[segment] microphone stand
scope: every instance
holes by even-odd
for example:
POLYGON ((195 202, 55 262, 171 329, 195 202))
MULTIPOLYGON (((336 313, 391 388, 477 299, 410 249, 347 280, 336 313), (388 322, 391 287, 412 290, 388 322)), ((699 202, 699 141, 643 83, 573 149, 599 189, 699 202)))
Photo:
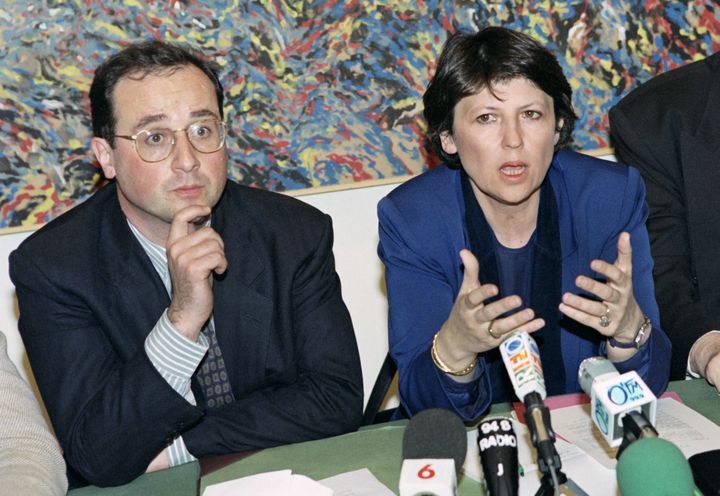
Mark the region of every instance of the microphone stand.
POLYGON ((623 439, 616 456, 618 460, 623 452, 630 444, 639 439, 644 438, 649 438, 658 437, 659 434, 652 424, 642 412, 632 411, 622 417, 623 429, 623 439))
POLYGON ((561 470, 561 460, 554 446, 555 436, 550 420, 550 411, 544 404, 542 397, 536 392, 531 392, 524 397, 525 411, 525 420, 531 436, 531 442, 536 449, 539 468, 542 474, 541 485, 535 496, 555 495, 560 493, 560 485, 567 483, 567 477, 561 470))

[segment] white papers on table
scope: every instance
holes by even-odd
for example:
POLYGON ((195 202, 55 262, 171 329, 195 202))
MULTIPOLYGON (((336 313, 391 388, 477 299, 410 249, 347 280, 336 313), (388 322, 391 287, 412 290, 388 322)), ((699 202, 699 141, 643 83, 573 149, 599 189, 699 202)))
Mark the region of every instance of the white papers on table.
POLYGON ((254 496, 333 496, 333 490, 326 487, 303 475, 292 474, 290 469, 278 471, 263 473, 212 485, 205 489, 203 496, 234 496, 250 494, 254 496))
MULTIPOLYGON (((671 398, 663 398, 658 401, 655 427, 661 437, 670 441, 677 445, 686 457, 700 452, 716 449, 720 444, 720 427, 702 415, 683 404, 671 398)), ((615 456, 617 450, 609 448, 593 423, 590 414, 590 405, 586 404, 552 410, 552 423, 556 433, 585 451, 605 467, 614 468, 616 464, 615 456)))
POLYGON ((362 469, 348 472, 321 480, 320 482, 334 491, 334 496, 395 496, 395 494, 378 480, 366 467, 362 469))
POLYGON ((217 484, 207 487, 202 496, 237 496, 250 494, 254 496, 395 496, 393 492, 380 482, 368 469, 363 469, 343 473, 317 482, 305 476, 291 473, 291 469, 259 474, 217 484))

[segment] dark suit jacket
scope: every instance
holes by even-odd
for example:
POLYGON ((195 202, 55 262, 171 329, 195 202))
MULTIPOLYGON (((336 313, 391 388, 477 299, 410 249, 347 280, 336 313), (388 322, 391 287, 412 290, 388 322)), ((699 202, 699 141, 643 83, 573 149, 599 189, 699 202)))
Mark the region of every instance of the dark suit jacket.
MULTIPOLYGON (((492 357, 492 351, 480 355, 475 380, 465 384, 456 383, 434 365, 429 352, 433 337, 448 317, 462 283, 463 269, 459 251, 470 246, 460 171, 441 166, 412 179, 394 190, 379 203, 380 237, 379 254, 385 265, 389 304, 389 349, 398 366, 400 398, 405 410, 411 415, 427 408, 439 407, 453 410, 466 420, 473 419, 485 412, 496 396, 497 374, 507 375, 504 366, 495 367, 486 357, 492 357)), ((579 392, 578 367, 585 358, 601 354, 602 335, 563 316, 557 309, 562 292, 580 292, 574 282, 579 274, 596 277, 589 267, 594 258, 613 263, 617 256, 617 238, 622 231, 630 232, 633 249, 633 291, 640 307, 654 323, 658 322, 658 310, 654 295, 651 260, 645 221, 647 214, 642 181, 636 170, 569 151, 559 151, 554 158, 546 178, 552 185, 557 207, 559 248, 535 241, 535 262, 544 257, 543 266, 549 269, 541 276, 534 269, 531 302, 545 301, 533 310, 547 322, 555 322, 561 345, 562 363, 543 363, 544 369, 564 367, 564 382, 558 392, 579 392)), ((661 328, 654 324, 649 341, 631 358, 615 365, 620 372, 636 370, 657 395, 667 387, 671 345, 661 328)), ((488 282, 487 260, 494 262, 492 246, 486 246, 479 257, 481 282, 488 282)))
POLYGON ((650 208, 648 227, 655 264, 654 275, 662 324, 671 339, 674 350, 671 367, 671 379, 683 379, 690 347, 699 336, 712 329, 720 329, 720 193, 720 52, 703 60, 666 73, 647 82, 630 93, 610 111, 611 133, 618 159, 639 169, 647 185, 647 197, 650 208))
POLYGON ((212 214, 212 224, 224 240, 229 269, 214 281, 214 323, 236 401, 215 409, 206 409, 201 392, 194 390, 199 406, 190 405, 165 382, 144 353, 143 341, 170 302, 160 278, 132 233, 118 204, 114 183, 31 236, 10 257, 10 274, 16 288, 20 309, 19 327, 39 387, 77 485, 85 481, 98 485, 123 484, 142 474, 151 460, 179 434, 192 454, 198 457, 272 446, 335 435, 356 429, 362 415, 362 379, 357 347, 349 314, 342 300, 332 252, 332 230, 330 217, 295 199, 230 183, 212 214))

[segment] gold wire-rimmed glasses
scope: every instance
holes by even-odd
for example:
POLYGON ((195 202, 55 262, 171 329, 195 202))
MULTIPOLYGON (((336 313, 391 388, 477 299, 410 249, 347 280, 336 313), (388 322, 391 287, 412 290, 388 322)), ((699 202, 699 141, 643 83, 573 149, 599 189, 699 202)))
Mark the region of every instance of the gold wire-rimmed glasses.
POLYGON ((225 128, 225 123, 215 118, 209 118, 193 122, 185 128, 175 129, 160 128, 143 130, 133 135, 114 135, 114 137, 132 140, 136 151, 142 160, 150 163, 162 161, 172 153, 176 143, 176 133, 181 131, 185 133, 192 147, 199 152, 207 154, 218 151, 224 146, 226 137, 225 128))

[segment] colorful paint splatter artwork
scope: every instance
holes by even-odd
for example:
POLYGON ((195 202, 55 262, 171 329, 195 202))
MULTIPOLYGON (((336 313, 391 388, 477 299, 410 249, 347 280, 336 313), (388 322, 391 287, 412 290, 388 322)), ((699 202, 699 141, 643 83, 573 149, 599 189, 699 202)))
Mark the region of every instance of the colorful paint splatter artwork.
POLYGON ((495 1, 443 0, 377 0, 370 2, 327 0, 184 1, 114 0, 29 1, 11 1, 0 4, 0 181, 0 228, 41 225, 89 196, 102 181, 89 149, 90 131, 88 91, 94 69, 105 57, 131 42, 151 38, 187 43, 219 62, 227 97, 225 110, 229 131, 230 177, 242 183, 279 192, 334 185, 357 186, 368 180, 395 178, 418 173, 437 163, 425 146, 421 97, 447 34, 459 30, 473 31, 487 25, 502 25, 531 34, 556 53, 574 89, 578 120, 574 147, 585 150, 607 148, 607 111, 623 94, 654 75, 720 50, 720 6, 713 0, 662 1, 658 0, 499 0, 495 1))

